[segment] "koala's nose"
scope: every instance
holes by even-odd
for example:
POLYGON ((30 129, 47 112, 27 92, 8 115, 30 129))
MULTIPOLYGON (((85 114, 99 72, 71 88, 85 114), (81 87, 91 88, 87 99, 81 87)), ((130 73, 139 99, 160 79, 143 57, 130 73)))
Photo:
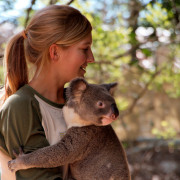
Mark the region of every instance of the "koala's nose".
POLYGON ((114 103, 111 105, 112 115, 111 115, 113 119, 117 118, 119 115, 119 111, 115 103, 114 103))

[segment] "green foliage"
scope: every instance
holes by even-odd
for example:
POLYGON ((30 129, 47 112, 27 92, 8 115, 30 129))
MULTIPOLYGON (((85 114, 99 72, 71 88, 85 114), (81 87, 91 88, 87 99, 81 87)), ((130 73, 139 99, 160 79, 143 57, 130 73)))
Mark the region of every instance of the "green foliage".
POLYGON ((141 52, 147 57, 153 56, 152 55, 152 51, 150 49, 144 48, 145 49, 141 49, 141 52))
POLYGON ((91 66, 91 71, 90 75, 86 75, 88 79, 92 74, 96 74, 96 82, 103 82, 104 78, 108 81, 112 81, 118 78, 120 80, 122 73, 120 70, 121 65, 125 62, 127 62, 127 58, 119 59, 121 58, 114 58, 117 56, 124 53, 125 49, 123 48, 124 44, 127 44, 129 39, 128 36, 130 29, 127 29, 123 27, 114 29, 110 29, 109 25, 104 25, 102 20, 99 16, 98 14, 88 14, 86 13, 87 18, 89 19, 92 24, 93 28, 93 33, 92 31, 93 39, 93 47, 92 47, 95 58, 95 60, 97 64, 91 66))
POLYGON ((123 111, 127 109, 130 104, 129 103, 128 99, 124 97, 119 97, 118 99, 118 96, 116 100, 117 102, 117 106, 120 111, 123 111))
POLYGON ((157 138, 164 139, 170 139, 175 138, 177 134, 174 128, 172 127, 170 123, 166 121, 162 121, 160 125, 160 128, 153 128, 152 130, 152 134, 156 136, 157 138))
POLYGON ((171 26, 172 28, 172 24, 169 20, 170 16, 172 19, 173 14, 166 9, 162 7, 162 4, 158 3, 154 3, 156 4, 151 5, 153 4, 148 4, 145 11, 144 10, 145 16, 144 18, 140 18, 140 24, 144 25, 147 26, 145 25, 151 26, 155 28, 159 27, 168 28, 168 30, 171 26))

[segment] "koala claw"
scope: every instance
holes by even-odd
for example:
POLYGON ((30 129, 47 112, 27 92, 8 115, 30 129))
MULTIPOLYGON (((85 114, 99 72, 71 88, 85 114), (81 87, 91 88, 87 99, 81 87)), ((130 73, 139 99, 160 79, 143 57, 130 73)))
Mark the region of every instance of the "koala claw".
POLYGON ((10 160, 9 162, 8 160, 8 167, 11 172, 14 172, 14 160, 10 160))
POLYGON ((12 160, 8 161, 8 167, 11 172, 15 172, 21 169, 26 169, 26 167, 23 163, 23 162, 21 158, 19 158, 12 160))
POLYGON ((17 154, 13 149, 13 155, 14 155, 16 159, 8 161, 8 167, 11 172, 14 172, 15 170, 15 172, 19 170, 20 169, 24 169, 24 167, 22 165, 22 158, 24 154, 22 148, 19 148, 19 154, 17 154))

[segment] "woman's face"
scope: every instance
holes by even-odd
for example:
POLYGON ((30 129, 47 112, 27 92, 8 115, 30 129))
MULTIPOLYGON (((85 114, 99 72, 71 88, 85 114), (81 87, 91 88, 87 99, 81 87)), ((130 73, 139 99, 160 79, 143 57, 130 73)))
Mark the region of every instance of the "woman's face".
POLYGON ((94 57, 91 48, 92 41, 92 37, 91 33, 79 42, 71 46, 65 48, 61 48, 60 46, 60 54, 59 67, 61 72, 60 73, 61 77, 59 78, 64 78, 66 82, 68 82, 74 78, 77 77, 84 77, 88 63, 93 63, 94 61, 94 57))

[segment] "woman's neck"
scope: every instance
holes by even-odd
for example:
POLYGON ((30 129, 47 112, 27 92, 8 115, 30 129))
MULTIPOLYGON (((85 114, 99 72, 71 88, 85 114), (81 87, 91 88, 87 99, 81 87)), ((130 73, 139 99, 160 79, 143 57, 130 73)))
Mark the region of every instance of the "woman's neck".
POLYGON ((65 103, 64 94, 64 83, 57 82, 57 78, 56 77, 55 78, 53 73, 46 71, 44 74, 43 71, 36 77, 36 75, 29 83, 30 86, 34 89, 40 94, 46 98, 56 103, 61 103, 59 104, 65 103))

